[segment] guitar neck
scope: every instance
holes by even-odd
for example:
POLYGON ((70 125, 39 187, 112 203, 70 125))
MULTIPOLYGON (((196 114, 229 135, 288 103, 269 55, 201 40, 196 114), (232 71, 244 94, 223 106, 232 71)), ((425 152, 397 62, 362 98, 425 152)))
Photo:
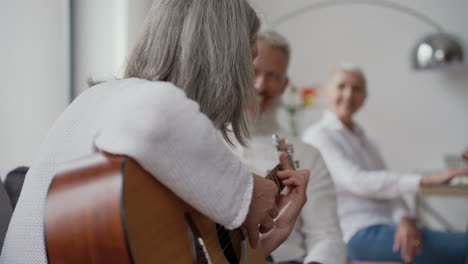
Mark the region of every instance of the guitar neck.
POLYGON ((280 138, 277 134, 273 134, 272 136, 274 145, 278 154, 285 153, 286 153, 288 161, 292 169, 295 170, 299 165, 298 161, 295 161, 293 157, 294 151, 294 146, 291 144, 287 143, 285 138, 281 139, 280 138))
MULTIPOLYGON (((278 153, 278 154, 285 153, 286 153, 288 162, 292 169, 295 170, 297 166, 298 168, 298 163, 295 162, 293 157, 294 149, 292 144, 287 144, 285 139, 280 139, 279 135, 273 134, 272 136, 274 145, 278 153)), ((278 189, 278 196, 284 188, 285 187, 282 182, 277 176, 277 172, 283 170, 283 167, 279 164, 273 168, 268 174, 266 178, 271 180, 277 185, 278 189)))
POLYGON ((286 154, 287 154, 287 158, 289 163, 292 168, 292 170, 296 170, 297 169, 296 167, 296 163, 293 158, 291 154, 287 151, 286 154))
POLYGON ((279 164, 276 166, 267 174, 266 179, 272 180, 277 186, 278 188, 278 194, 276 195, 279 195, 284 188, 285 187, 281 180, 277 178, 277 172, 283 170, 281 164, 279 164))

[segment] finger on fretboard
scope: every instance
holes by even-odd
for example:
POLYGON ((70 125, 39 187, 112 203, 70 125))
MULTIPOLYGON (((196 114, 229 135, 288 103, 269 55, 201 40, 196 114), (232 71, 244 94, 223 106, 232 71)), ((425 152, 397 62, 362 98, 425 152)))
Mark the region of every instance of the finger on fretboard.
POLYGON ((277 172, 283 170, 281 164, 279 164, 276 166, 267 174, 266 179, 272 180, 277 186, 278 188, 278 195, 284 188, 285 187, 280 179, 278 179, 277 174, 277 172))

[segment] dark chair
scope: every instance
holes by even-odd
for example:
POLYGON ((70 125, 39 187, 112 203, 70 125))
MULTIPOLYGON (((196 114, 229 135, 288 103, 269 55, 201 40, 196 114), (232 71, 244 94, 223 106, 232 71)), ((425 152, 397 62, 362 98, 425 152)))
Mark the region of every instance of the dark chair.
POLYGON ((13 209, 15 208, 21 192, 23 184, 26 174, 29 169, 29 167, 22 166, 16 168, 8 173, 5 179, 4 184, 7 193, 8 193, 11 203, 11 205, 13 209))
POLYGON ((6 191, 2 182, 0 180, 0 251, 3 246, 4 239, 6 234, 13 210, 11 204, 8 193, 6 191))

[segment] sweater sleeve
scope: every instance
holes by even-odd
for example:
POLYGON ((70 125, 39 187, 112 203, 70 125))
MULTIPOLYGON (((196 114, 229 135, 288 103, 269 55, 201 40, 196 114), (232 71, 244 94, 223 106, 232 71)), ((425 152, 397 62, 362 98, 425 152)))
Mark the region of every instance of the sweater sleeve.
POLYGON ((366 170, 362 168, 357 164, 352 161, 344 154, 339 145, 327 136, 317 133, 313 139, 304 137, 304 141, 313 145, 319 149, 329 169, 337 189, 343 189, 361 197, 383 199, 391 199, 399 197, 404 193, 415 192, 419 189, 419 183, 421 175, 409 173, 397 173, 386 170, 366 170))
POLYGON ((250 204, 253 188, 253 180, 251 174, 247 168, 224 144, 221 137, 208 118, 200 112, 198 104, 186 97, 183 91, 169 83, 157 82, 151 82, 139 80, 135 85, 113 96, 106 108, 100 130, 95 138, 95 147, 110 153, 127 155, 133 158, 159 181, 196 209, 214 221, 231 229, 240 226, 246 217, 250 204))

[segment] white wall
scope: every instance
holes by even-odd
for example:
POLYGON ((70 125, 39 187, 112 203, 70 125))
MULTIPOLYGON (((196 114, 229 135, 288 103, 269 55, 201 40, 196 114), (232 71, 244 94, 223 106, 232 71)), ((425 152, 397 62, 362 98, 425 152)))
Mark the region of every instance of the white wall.
POLYGON ((67 105, 69 93, 68 68, 68 1, 54 0, 44 0, 38 1, 28 0, 0 1, 2 33, 0 37, 0 49, 2 53, 0 61, 2 85, 0 87, 0 119, 1 123, 0 136, 0 174, 3 178, 7 172, 19 165, 30 165, 38 150, 39 144, 45 136, 52 123, 67 105))
MULTIPOLYGON (((70 32, 69 24, 70 16, 69 1, 63 0, 17 0, 13 1, 0 1, 0 22, 2 26, 2 33, 0 37, 0 77, 3 83, 0 87, 0 120, 2 125, 0 131, 0 175, 3 179, 7 172, 17 166, 24 165, 30 166, 34 160, 42 141, 51 125, 69 103, 70 87, 70 32)), ((78 93, 86 88, 85 81, 91 76, 97 79, 109 79, 119 75, 128 52, 139 30, 147 11, 153 0, 73 0, 74 20, 74 61, 73 65, 74 83, 78 93)))
POLYGON ((128 40, 127 40, 129 51, 130 51, 134 44, 142 29, 142 26, 148 12, 152 5, 153 0, 129 0, 133 3, 130 5, 128 5, 128 35, 127 33, 128 40))
POLYGON ((89 77, 98 80, 107 80, 120 75, 121 69, 127 50, 127 0, 82 0, 73 2, 73 16, 74 60, 74 86, 78 93, 87 88, 86 81, 89 77))
POLYGON ((74 74, 74 85, 77 95, 87 88, 86 81, 90 76, 96 80, 108 80, 117 77, 121 77, 126 58, 137 36, 146 14, 152 2, 151 0, 82 0, 74 2, 73 6, 74 14, 74 74))
MULTIPOLYGON (((365 71, 368 77, 370 96, 358 119, 378 143, 390 168, 401 171, 424 170, 432 170, 444 167, 443 155, 449 153, 458 153, 468 145, 468 67, 452 71, 438 71, 416 72, 410 68, 410 53, 417 40, 433 30, 430 26, 406 14, 386 8, 361 5, 346 5, 313 11, 290 20, 275 28, 288 38, 292 45, 292 59, 290 74, 292 81, 299 85, 320 84, 326 79, 331 69, 340 62, 347 61, 359 64, 365 71)), ((459 37, 465 45, 465 54, 468 58, 468 38, 466 10, 468 10, 468 1, 464 0, 441 1, 437 0, 390 0, 428 15, 440 24, 448 31, 459 37)), ((282 15, 318 2, 313 0, 297 0, 293 1, 273 0, 253 0, 254 4, 263 15, 266 21, 270 23, 282 15)), ((444 204, 452 209, 451 222, 461 229, 465 229, 468 216, 468 203, 460 199, 447 199, 444 204)), ((302 123, 302 129, 315 121, 319 115, 316 109, 300 116, 302 123)))

